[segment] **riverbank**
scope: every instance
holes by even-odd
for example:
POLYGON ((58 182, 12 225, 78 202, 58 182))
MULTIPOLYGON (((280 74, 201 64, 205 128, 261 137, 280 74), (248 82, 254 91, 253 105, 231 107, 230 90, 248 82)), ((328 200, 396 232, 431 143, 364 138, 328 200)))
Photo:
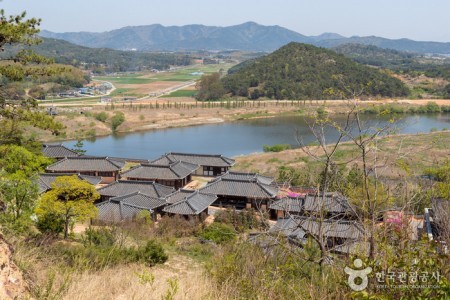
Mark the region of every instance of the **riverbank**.
MULTIPOLYGON (((378 149, 377 154, 379 163, 385 166, 378 169, 378 176, 396 180, 406 176, 416 176, 421 175, 424 169, 438 165, 450 157, 450 130, 445 131, 419 134, 403 134, 393 135, 379 139, 377 145, 378 149)), ((291 168, 295 170, 309 170, 311 177, 318 175, 314 173, 320 172, 318 161, 311 157, 301 148, 289 150, 278 152, 258 153, 236 157, 236 164, 233 168, 237 170, 249 172, 258 172, 270 176, 278 177, 280 169, 291 168)), ((358 156, 358 149, 352 144, 347 142, 341 144, 334 157, 337 164, 344 164, 349 168, 354 164, 360 164, 360 158, 358 156)), ((309 150, 320 158, 323 154, 323 151, 317 147, 313 147, 309 150)), ((375 158, 372 154, 370 159, 375 158)))
MULTIPOLYGON (((307 115, 315 112, 320 108, 330 114, 341 114, 346 112, 348 102, 343 100, 326 101, 320 100, 292 101, 241 101, 219 102, 196 102, 189 98, 170 98, 154 100, 111 104, 75 105, 57 105, 58 114, 55 118, 66 126, 65 135, 56 137, 42 131, 33 131, 33 134, 37 135, 39 139, 46 142, 68 140, 81 138, 86 139, 108 135, 112 134, 110 119, 115 112, 122 112, 126 119, 117 129, 117 133, 127 133, 160 129, 222 123, 242 120, 273 117, 283 115, 307 115), (107 117, 102 123, 96 116, 100 113, 105 113, 107 117)), ((390 104, 405 108, 426 105, 430 100, 382 100, 378 101, 365 101, 360 103, 363 108, 371 108, 382 105, 390 104)), ((450 100, 432 100, 439 105, 450 105, 450 100)))

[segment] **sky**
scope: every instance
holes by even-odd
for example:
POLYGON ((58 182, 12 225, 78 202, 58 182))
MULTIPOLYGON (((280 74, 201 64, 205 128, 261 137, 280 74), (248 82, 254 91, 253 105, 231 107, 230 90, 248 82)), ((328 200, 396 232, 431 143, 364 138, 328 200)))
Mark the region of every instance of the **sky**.
POLYGON ((55 32, 76 32, 81 31, 100 32, 112 30, 127 26, 149 25, 158 23, 166 26, 177 25, 200 24, 218 26, 227 26, 240 24, 249 21, 253 21, 263 25, 278 25, 308 36, 329 32, 337 33, 348 37, 356 35, 361 36, 374 35, 393 39, 400 38, 409 38, 414 40, 429 41, 450 42, 450 0, 444 0, 286 0, 192 0, 188 1, 176 0, 65 0, 0 0, 0 8, 4 9, 6 14, 17 14, 25 10, 28 17, 37 17, 42 19, 41 28, 55 32))

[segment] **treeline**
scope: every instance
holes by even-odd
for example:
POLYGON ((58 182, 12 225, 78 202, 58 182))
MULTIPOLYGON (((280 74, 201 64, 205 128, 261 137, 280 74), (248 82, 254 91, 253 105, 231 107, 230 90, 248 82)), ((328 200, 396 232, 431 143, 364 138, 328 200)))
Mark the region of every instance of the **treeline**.
MULTIPOLYGON (((42 56, 54 58, 56 63, 66 64, 91 70, 97 73, 103 73, 120 72, 150 70, 153 69, 163 70, 167 69, 171 66, 182 66, 191 64, 191 57, 187 55, 174 53, 149 53, 130 51, 122 51, 104 48, 91 48, 80 46, 64 41, 56 39, 42 38, 43 42, 29 48, 42 56)), ((22 47, 8 48, 6 54, 23 49, 23 45, 22 47)))
POLYGON ((357 62, 362 64, 374 66, 385 69, 389 69, 398 73, 416 75, 424 74, 425 76, 433 78, 443 78, 450 81, 450 59, 427 57, 420 54, 405 52, 389 49, 383 49, 372 45, 352 44, 345 44, 331 49, 357 62))
POLYGON ((408 88, 399 80, 390 76, 386 73, 354 62, 347 58, 332 51, 304 44, 290 43, 269 55, 237 66, 229 70, 228 75, 222 80, 225 91, 233 96, 240 96, 255 99, 262 97, 273 99, 325 99, 348 98, 352 92, 357 92, 361 90, 363 95, 369 96, 396 97, 406 96, 409 92, 408 88))
POLYGON ((80 88, 89 83, 91 79, 89 75, 77 68, 69 65, 55 64, 46 65, 46 73, 40 72, 39 68, 33 65, 30 66, 4 62, 4 64, 0 69, 3 72, 15 72, 21 74, 33 73, 33 76, 28 76, 21 81, 11 81, 4 77, 1 78, 0 87, 0 92, 5 99, 14 100, 19 100, 24 99, 27 95, 33 98, 40 100, 45 99, 46 95, 49 94, 57 93, 75 88, 80 88))

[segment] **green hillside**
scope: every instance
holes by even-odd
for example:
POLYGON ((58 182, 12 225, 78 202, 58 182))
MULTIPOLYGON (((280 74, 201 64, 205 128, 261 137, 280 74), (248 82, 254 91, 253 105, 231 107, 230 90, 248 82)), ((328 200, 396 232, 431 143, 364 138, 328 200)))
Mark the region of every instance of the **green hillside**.
MULTIPOLYGON (((162 70, 167 69, 172 65, 182 66, 191 64, 191 59, 188 55, 172 53, 146 53, 134 51, 123 51, 104 48, 91 48, 77 45, 61 40, 50 38, 40 38, 44 41, 42 43, 31 47, 35 52, 46 57, 54 58, 56 63, 67 64, 93 70, 99 72, 116 72, 137 71, 153 69, 157 69, 162 70)), ((16 49, 7 48, 3 56, 4 56, 21 49, 15 48, 16 49)))
POLYGON ((359 91, 364 87, 364 94, 368 96, 397 97, 406 96, 410 90, 399 80, 390 76, 386 73, 374 68, 362 65, 332 51, 305 44, 295 43, 290 43, 271 54, 232 68, 223 80, 226 91, 235 96, 244 96, 256 99, 263 97, 278 99, 332 99, 350 97, 348 90, 359 91))

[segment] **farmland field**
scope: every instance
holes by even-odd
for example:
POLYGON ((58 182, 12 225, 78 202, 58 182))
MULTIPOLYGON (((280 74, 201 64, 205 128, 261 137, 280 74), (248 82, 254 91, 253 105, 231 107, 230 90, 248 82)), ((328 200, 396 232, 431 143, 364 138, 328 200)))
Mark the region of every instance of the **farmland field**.
POLYGON ((188 90, 182 89, 183 90, 178 90, 162 97, 163 98, 180 97, 193 97, 195 95, 196 91, 191 89, 192 90, 188 90))
POLYGON ((169 96, 174 97, 191 97, 195 94, 188 86, 184 88, 184 84, 198 80, 204 74, 208 74, 222 70, 226 72, 233 64, 216 64, 214 65, 195 65, 186 67, 171 71, 155 73, 151 72, 139 72, 120 74, 116 74, 109 76, 95 76, 92 80, 99 81, 107 81, 112 83, 117 89, 110 95, 113 97, 134 96, 138 97, 153 96, 158 96, 172 91, 178 88, 182 89, 174 92, 169 96))

